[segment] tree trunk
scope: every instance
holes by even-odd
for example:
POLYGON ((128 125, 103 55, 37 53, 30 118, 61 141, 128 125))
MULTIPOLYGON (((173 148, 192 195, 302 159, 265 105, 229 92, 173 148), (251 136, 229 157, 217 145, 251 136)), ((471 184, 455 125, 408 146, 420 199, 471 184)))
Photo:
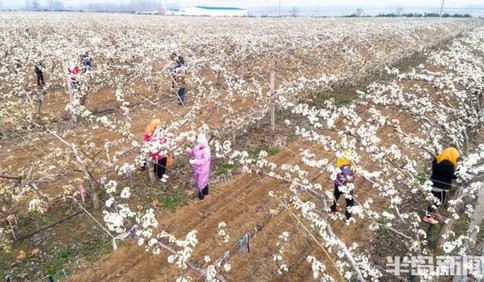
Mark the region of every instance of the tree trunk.
POLYGON ((41 111, 41 109, 44 99, 44 95, 43 93, 39 95, 38 98, 38 102, 37 115, 39 115, 41 111))
MULTIPOLYGON (((480 226, 484 217, 484 184, 482 184, 477 200, 476 206, 474 210, 474 215, 470 224, 468 228, 467 233, 469 236, 469 244, 467 248, 466 254, 470 256, 473 255, 478 233, 477 226, 480 226)), ((465 277, 456 275, 453 280, 453 282, 457 282, 461 281, 465 277)))
MULTIPOLYGON (((72 83, 66 73, 66 78, 67 88, 69 96, 69 100, 71 104, 73 103, 74 99, 74 95, 72 87, 72 83)), ((72 116, 74 122, 77 122, 77 116, 73 115, 72 116)))
POLYGON ((96 190, 97 189, 92 189, 91 194, 93 203, 93 207, 96 209, 100 208, 99 207, 99 203, 98 194, 96 190))
MULTIPOLYGON (((457 220, 452 218, 451 220, 450 218, 448 223, 443 223, 438 235, 435 241, 435 246, 441 248, 441 247, 445 241, 443 235, 447 233, 452 230, 453 226, 457 221, 457 220)), ((462 215, 465 205, 461 203, 457 203, 455 207, 456 212, 459 216, 460 217, 462 215)), ((452 195, 447 195, 447 201, 452 198, 453 199, 457 196, 458 196, 456 192, 453 198, 452 195)), ((440 219, 439 217, 439 222, 446 219, 440 219)))
POLYGON ((468 234, 470 234, 470 243, 468 249, 468 254, 470 254, 475 246, 478 233, 477 229, 474 227, 479 226, 480 226, 484 217, 484 184, 481 185, 481 186, 479 195, 477 199, 477 203, 475 208, 474 211, 474 216, 469 226, 468 230, 468 234))
POLYGON ((86 105, 85 104, 85 100, 86 102, 87 95, 81 95, 79 99, 81 107, 82 106, 86 105))
POLYGON ((156 177, 154 171, 154 163, 151 161, 149 161, 147 165, 147 169, 149 178, 152 183, 155 183, 156 181, 156 177))

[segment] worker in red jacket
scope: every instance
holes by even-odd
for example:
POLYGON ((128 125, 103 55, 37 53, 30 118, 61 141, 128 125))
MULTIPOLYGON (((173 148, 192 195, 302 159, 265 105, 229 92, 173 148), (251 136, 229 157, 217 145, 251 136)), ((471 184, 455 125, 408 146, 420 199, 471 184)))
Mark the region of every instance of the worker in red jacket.
POLYGON ((163 135, 162 130, 162 123, 160 119, 153 119, 146 127, 144 137, 145 145, 149 152, 153 163, 155 164, 154 171, 159 179, 161 180, 166 172, 167 160, 167 156, 166 148, 167 138, 163 135))
POLYGON ((77 76, 79 72, 79 68, 75 62, 76 61, 72 61, 68 67, 67 70, 68 77, 72 80, 70 81, 75 81, 77 80, 77 76))

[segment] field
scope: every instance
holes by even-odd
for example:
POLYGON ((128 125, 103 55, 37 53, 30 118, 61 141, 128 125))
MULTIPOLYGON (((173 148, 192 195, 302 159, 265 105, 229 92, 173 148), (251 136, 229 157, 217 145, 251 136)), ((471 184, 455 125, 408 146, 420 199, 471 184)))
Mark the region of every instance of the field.
MULTIPOLYGON (((396 274, 389 263, 396 257, 432 258, 437 271, 452 257, 466 255, 482 260, 483 251, 484 169, 484 21, 475 19, 275 18, 205 18, 63 13, 0 13, 1 34, 0 103, 0 199, 2 223, 0 227, 0 277, 14 281, 46 281, 49 276, 62 281, 414 281, 451 281, 455 277, 415 267, 396 274), (434 156, 450 145, 461 151, 457 181, 440 213, 439 225, 430 225, 420 220, 431 201, 430 165, 434 156), (162 181, 152 181, 147 170, 140 169, 149 150, 143 140, 144 127, 154 118, 162 119, 169 141, 163 149, 173 153, 175 162, 162 181), (210 196, 196 204, 193 169, 184 148, 192 146, 196 133, 204 133, 209 137, 212 154, 210 196), (344 218, 345 199, 338 200, 343 213, 330 213, 336 172, 336 158, 349 149, 359 178, 352 186, 355 202, 349 222, 344 218), (183 55, 186 64, 187 102, 180 107, 172 85, 173 51, 183 55), (79 88, 68 87, 67 66, 87 50, 93 58, 93 69, 78 76, 79 88), (42 60, 46 85, 38 87, 33 65, 42 60), (87 192, 82 202, 80 186, 87 192), (135 233, 129 231, 134 225, 140 226, 135 233)), ((484 271, 475 268, 467 273, 471 279, 482 279, 484 271)))

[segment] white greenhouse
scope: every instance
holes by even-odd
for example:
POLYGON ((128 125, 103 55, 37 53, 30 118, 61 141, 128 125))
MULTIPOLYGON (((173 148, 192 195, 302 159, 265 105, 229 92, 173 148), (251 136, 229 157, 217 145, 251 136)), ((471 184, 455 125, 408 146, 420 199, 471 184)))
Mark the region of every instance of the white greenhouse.
POLYGON ((198 6, 188 7, 180 9, 177 14, 181 15, 196 16, 248 16, 248 10, 239 8, 231 7, 218 7, 198 6))

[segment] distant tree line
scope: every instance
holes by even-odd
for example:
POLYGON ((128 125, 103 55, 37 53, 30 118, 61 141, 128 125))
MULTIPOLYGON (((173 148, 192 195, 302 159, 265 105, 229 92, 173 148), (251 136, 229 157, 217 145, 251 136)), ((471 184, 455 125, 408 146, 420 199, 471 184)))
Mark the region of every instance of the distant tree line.
POLYGON ((456 14, 458 13, 453 14, 445 13, 441 15, 438 13, 432 12, 434 13, 403 13, 403 8, 401 7, 397 8, 395 13, 386 13, 388 14, 382 13, 375 16, 365 15, 364 16, 364 11, 361 7, 355 10, 357 12, 350 15, 344 16, 342 17, 436 17, 451 18, 449 17, 456 18, 469 18, 473 17, 468 13, 464 14, 456 14))
MULTIPOLYGON (((163 5, 160 1, 148 0, 131 0, 128 4, 108 3, 110 2, 102 3, 92 3, 84 5, 81 4, 81 9, 87 9, 93 11, 147 11, 161 9, 163 5)), ((62 1, 58 0, 48 0, 46 5, 41 5, 40 0, 26 0, 23 10, 28 11, 64 11, 66 10, 62 1)), ((0 10, 2 7, 2 0, 0 0, 0 10)))
POLYGON ((441 17, 438 13, 403 13, 399 15, 394 13, 383 14, 379 14, 375 16, 367 15, 359 15, 355 13, 356 14, 352 14, 344 16, 343 17, 351 18, 354 17, 410 17, 425 17, 429 18, 432 17, 453 18, 469 18, 473 17, 468 13, 464 14, 456 14, 458 13, 453 14, 443 13, 441 17))
POLYGON ((64 6, 62 2, 58 0, 48 0, 46 6, 41 6, 39 1, 37 0, 26 0, 24 9, 27 11, 61 11, 65 10, 64 6))
MULTIPOLYGON (((389 13, 387 14, 379 14, 375 17, 440 17, 440 14, 438 13, 403 13, 399 15, 394 13, 389 13)), ((465 14, 456 14, 458 13, 453 14, 443 13, 441 17, 446 18, 451 18, 449 17, 456 18, 471 18, 471 15, 467 13, 465 14)))
POLYGON ((143 11, 147 11, 160 10, 164 8, 163 4, 159 1, 147 0, 132 0, 127 4, 122 4, 100 3, 93 3, 89 4, 86 8, 92 11, 121 11, 126 12, 143 11))

